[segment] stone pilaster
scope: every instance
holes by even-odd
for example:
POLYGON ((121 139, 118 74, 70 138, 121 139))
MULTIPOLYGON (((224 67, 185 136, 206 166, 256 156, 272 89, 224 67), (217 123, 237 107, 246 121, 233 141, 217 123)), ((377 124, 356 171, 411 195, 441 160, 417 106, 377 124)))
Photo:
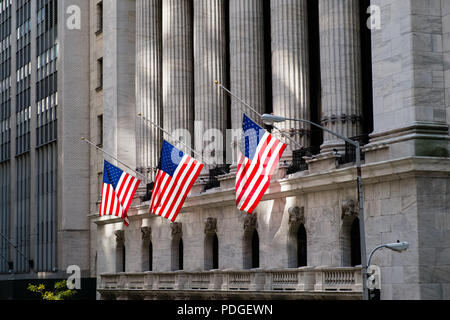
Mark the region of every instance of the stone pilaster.
MULTIPOLYGON (((162 33, 161 0, 136 0, 136 109, 146 118, 162 126, 162 33)), ((143 119, 139 119, 136 127, 137 167, 152 180, 155 174, 154 168, 158 165, 162 136, 160 130, 154 127, 143 119)))
POLYGON ((382 8, 380 28, 372 30, 372 58, 374 109, 374 131, 371 136, 370 146, 374 148, 374 152, 366 153, 366 162, 370 162, 412 156, 448 157, 450 153, 450 140, 445 98, 449 96, 450 79, 449 70, 449 16, 450 12, 448 1, 416 2, 400 2, 392 0, 374 0, 372 5, 382 8), (384 145, 389 147, 379 150, 375 148, 384 145))
POLYGON ((223 164, 223 159, 224 139, 227 120, 226 97, 215 84, 214 81, 217 80, 221 83, 226 83, 226 28, 224 0, 194 0, 194 48, 195 64, 194 68, 195 80, 195 143, 196 149, 204 156, 204 160, 209 164, 223 164))
MULTIPOLYGON (((319 0, 320 40, 322 88, 322 125, 335 132, 347 137, 353 137, 361 134, 362 112, 362 93, 361 70, 359 0, 319 0)), ((342 149, 344 142, 325 131, 322 152, 330 151, 334 148, 342 149)))
MULTIPOLYGON (((230 12, 230 87, 232 92, 254 108, 260 113, 265 112, 265 88, 264 65, 264 41, 263 0, 229 0, 230 12)), ((242 119, 244 111, 256 121, 259 121, 258 117, 252 112, 235 99, 232 99, 231 111, 232 129, 242 130, 242 119)), ((232 141, 234 152, 233 158, 235 164, 238 159, 236 146, 237 140, 232 141)))
MULTIPOLYGON (((103 149, 128 165, 132 168, 136 168, 136 108, 135 97, 136 93, 135 82, 136 73, 135 58, 136 41, 135 32, 136 23, 135 16, 136 5, 134 0, 115 1, 111 0, 103 0, 103 7, 103 68, 104 72, 103 87, 103 133, 105 138, 103 142, 103 149)), ((106 158, 111 162, 111 158, 106 158)))
POLYGON ((163 24, 163 91, 163 118, 164 128, 186 142, 189 146, 192 142, 193 128, 193 105, 194 101, 193 92, 193 59, 192 8, 192 1, 188 0, 164 0, 162 4, 163 24))
MULTIPOLYGON (((283 116, 289 118, 298 118, 310 120, 309 74, 308 31, 307 0, 271 0, 271 27, 272 49, 272 72, 273 94, 273 111, 275 115, 283 116)), ((310 145, 310 130, 309 126, 298 122, 289 121, 276 126, 290 134, 299 144, 307 147, 310 145)), ((285 155, 290 154, 291 148, 285 151, 285 155)), ((298 146, 291 146, 295 150, 298 146)))

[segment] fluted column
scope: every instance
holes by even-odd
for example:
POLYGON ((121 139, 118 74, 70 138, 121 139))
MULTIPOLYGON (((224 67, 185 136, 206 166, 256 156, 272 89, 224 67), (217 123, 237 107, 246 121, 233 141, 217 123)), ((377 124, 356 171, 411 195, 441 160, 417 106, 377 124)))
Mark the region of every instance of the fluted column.
POLYGON ((163 98, 163 118, 164 128, 173 134, 177 129, 177 136, 189 144, 192 144, 193 129, 193 105, 194 101, 193 92, 193 57, 192 50, 193 46, 192 27, 192 0, 165 0, 162 2, 163 8, 163 98))
MULTIPOLYGON (((321 68, 322 86, 322 124, 331 130, 347 137, 353 137, 361 134, 362 102, 361 64, 359 0, 319 0, 321 68)), ((322 147, 322 152, 330 151, 334 148, 342 149, 344 142, 329 134, 324 132, 324 143, 322 147)))
MULTIPOLYGON (((229 0, 230 10, 230 85, 231 91, 254 108, 260 113, 264 113, 265 109, 265 88, 264 65, 264 34, 263 11, 263 0, 229 0)), ((234 129, 241 130, 243 113, 245 112, 255 120, 259 122, 258 117, 235 99, 232 99, 231 113, 232 127, 234 129)), ((234 160, 234 164, 237 161, 236 146, 237 141, 233 140, 234 160)))
POLYGON ((223 160, 224 139, 227 120, 227 115, 225 95, 220 90, 214 83, 215 79, 222 83, 226 83, 226 28, 224 0, 194 0, 194 22, 195 90, 195 137, 196 149, 202 153, 207 164, 222 164, 223 160))
MULTIPOLYGON (((162 33, 161 0, 136 0, 136 97, 137 111, 141 112, 144 117, 162 126, 162 33)), ((148 174, 149 178, 154 178, 155 173, 151 168, 156 168, 158 164, 162 137, 161 132, 146 121, 141 119, 137 122, 137 167, 144 173, 148 174)))
MULTIPOLYGON (((273 110, 274 114, 289 118, 303 119, 310 120, 309 75, 309 68, 307 0, 271 0, 272 71, 273 95, 273 110)), ((310 137, 309 126, 299 122, 287 121, 277 126, 283 130, 290 133, 293 139, 306 148, 310 145, 310 137)), ((299 147, 291 144, 285 154, 286 155, 299 147)))

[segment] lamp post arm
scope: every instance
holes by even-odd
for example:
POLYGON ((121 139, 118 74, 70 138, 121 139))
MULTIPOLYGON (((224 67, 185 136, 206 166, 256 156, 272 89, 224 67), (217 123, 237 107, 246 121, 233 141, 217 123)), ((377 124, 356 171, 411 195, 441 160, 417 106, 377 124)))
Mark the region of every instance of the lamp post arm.
POLYGON ((368 263, 367 264, 367 268, 370 267, 371 263, 372 256, 373 256, 375 252, 379 250, 379 249, 386 248, 386 245, 381 245, 373 249, 369 255, 368 263))
POLYGON ((351 144, 356 147, 360 145, 356 142, 330 130, 318 124, 308 120, 303 119, 299 119, 287 118, 285 120, 289 121, 293 121, 306 123, 312 125, 325 131, 351 144))
MULTIPOLYGON (((215 84, 218 85, 218 86, 232 97, 234 98, 253 112, 260 118, 262 118, 262 114, 261 114, 254 108, 237 96, 220 83, 217 81, 215 81, 215 84)), ((301 145, 296 141, 288 135, 286 134, 280 129, 274 125, 272 125, 273 128, 279 132, 282 136, 286 138, 292 143, 296 145, 300 148, 301 148, 305 147, 301 145)))

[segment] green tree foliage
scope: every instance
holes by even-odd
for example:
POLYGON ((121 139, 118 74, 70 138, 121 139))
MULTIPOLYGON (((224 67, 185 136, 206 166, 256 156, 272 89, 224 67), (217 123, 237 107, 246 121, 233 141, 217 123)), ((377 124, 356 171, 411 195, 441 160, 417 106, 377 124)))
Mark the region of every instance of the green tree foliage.
POLYGON ((51 300, 55 301, 68 300, 72 298, 76 294, 76 290, 72 290, 68 289, 67 284, 65 280, 55 283, 54 287, 54 291, 47 291, 43 284, 35 285, 29 284, 28 289, 30 291, 41 295, 42 300, 51 300))

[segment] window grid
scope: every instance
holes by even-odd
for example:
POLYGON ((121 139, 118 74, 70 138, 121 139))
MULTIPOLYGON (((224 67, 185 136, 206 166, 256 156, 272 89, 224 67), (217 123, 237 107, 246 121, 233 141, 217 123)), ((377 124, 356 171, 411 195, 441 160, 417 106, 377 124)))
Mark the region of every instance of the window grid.
POLYGON ((57 80, 57 59, 58 55, 57 32, 57 0, 38 0, 37 17, 37 74, 36 93, 37 115, 36 144, 38 148, 57 140, 57 109, 58 103, 57 80))
POLYGON ((30 151, 30 136, 31 104, 30 98, 31 92, 31 6, 31 0, 18 0, 16 14, 16 29, 17 33, 16 40, 17 44, 16 59, 16 155, 20 155, 30 151))
POLYGON ((0 163, 10 160, 10 151, 11 129, 10 119, 11 113, 11 31, 12 17, 11 8, 12 0, 2 0, 0 3, 0 163))
POLYGON ((37 232, 35 249, 36 255, 36 270, 40 272, 52 272, 57 265, 57 167, 58 154, 57 135, 57 114, 58 100, 57 81, 58 77, 57 64, 58 51, 57 34, 57 0, 37 0, 36 68, 36 96, 35 100, 36 106, 36 184, 36 228, 37 232))

